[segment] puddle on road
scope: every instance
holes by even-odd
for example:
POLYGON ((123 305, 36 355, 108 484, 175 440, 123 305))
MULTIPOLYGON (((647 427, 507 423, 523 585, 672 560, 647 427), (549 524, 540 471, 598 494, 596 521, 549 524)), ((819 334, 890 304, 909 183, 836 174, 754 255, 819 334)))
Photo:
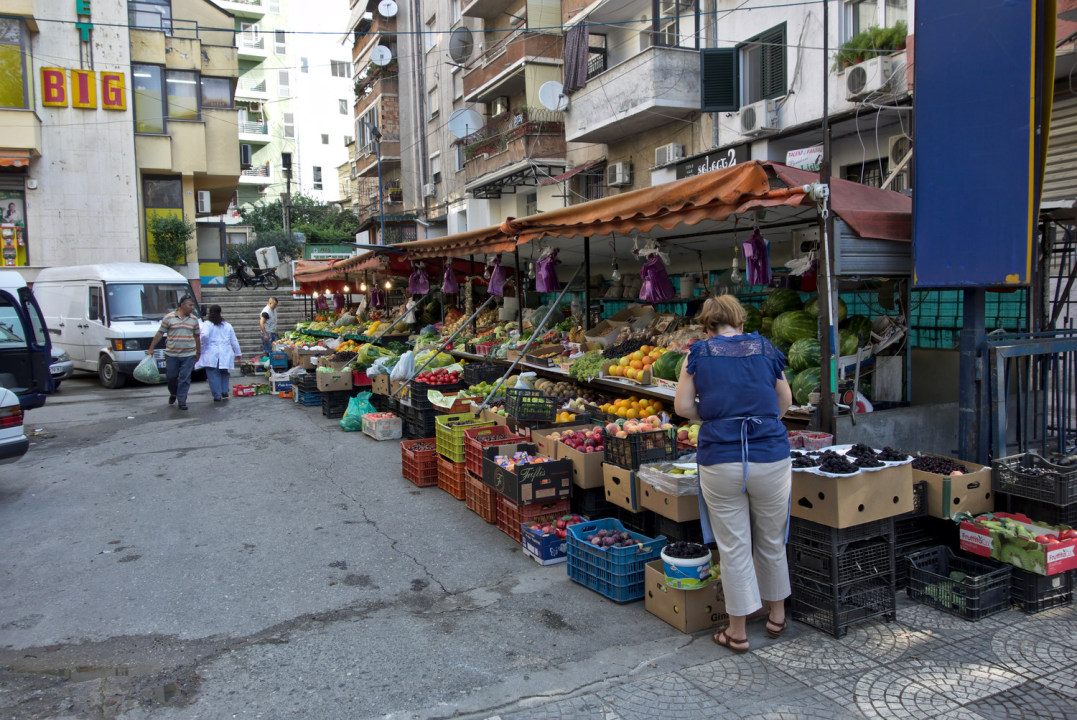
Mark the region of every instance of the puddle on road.
POLYGON ((72 668, 50 669, 38 669, 24 668, 21 672, 51 675, 76 683, 99 679, 117 677, 134 677, 152 674, 160 671, 161 668, 147 665, 119 666, 108 667, 85 665, 72 668))

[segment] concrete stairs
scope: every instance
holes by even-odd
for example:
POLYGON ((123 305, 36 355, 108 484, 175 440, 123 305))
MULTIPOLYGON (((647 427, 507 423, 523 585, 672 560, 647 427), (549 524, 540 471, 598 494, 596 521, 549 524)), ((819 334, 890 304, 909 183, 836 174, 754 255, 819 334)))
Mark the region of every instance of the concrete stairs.
POLYGON ((207 307, 214 304, 222 306, 222 317, 234 327, 244 357, 251 357, 259 353, 261 348, 261 335, 259 327, 260 314, 270 297, 276 297, 278 301, 277 311, 278 321, 277 331, 278 335, 294 329, 296 323, 309 319, 305 315, 303 298, 294 298, 288 289, 282 287, 275 291, 270 291, 260 288, 244 288, 236 292, 230 292, 224 289, 202 287, 201 302, 204 314, 207 307))

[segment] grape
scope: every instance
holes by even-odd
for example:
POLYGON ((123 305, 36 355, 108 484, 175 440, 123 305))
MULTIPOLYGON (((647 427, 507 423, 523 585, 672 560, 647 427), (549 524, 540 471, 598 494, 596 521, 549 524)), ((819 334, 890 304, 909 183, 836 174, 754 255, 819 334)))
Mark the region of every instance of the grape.
POLYGON ((847 456, 855 458, 876 458, 877 454, 875 450, 868 446, 863 444, 857 443, 852 446, 846 453, 847 456))
POLYGON ((668 544, 662 551, 669 557, 681 559, 691 559, 703 557, 709 552, 706 547, 697 543, 679 541, 668 544))
POLYGON ((819 469, 824 472, 835 474, 852 474, 858 472, 859 468, 843 456, 831 452, 823 459, 819 469))
POLYGON ((949 459, 941 457, 926 455, 921 455, 913 460, 912 467, 917 470, 936 474, 949 475, 955 471, 967 474, 968 470, 966 466, 949 459))
POLYGON ((860 457, 855 460, 855 464, 859 467, 864 468, 872 468, 883 467, 885 463, 873 457, 860 457))
POLYGON ((889 446, 886 446, 881 453, 877 454, 878 459, 888 462, 902 462, 908 459, 909 456, 905 453, 896 450, 889 446))

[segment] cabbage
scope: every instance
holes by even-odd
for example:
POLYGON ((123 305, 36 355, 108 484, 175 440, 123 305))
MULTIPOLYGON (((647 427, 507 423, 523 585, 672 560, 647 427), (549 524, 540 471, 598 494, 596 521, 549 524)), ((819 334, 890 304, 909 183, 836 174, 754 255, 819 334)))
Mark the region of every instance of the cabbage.
POLYGON ((434 358, 435 350, 428 350, 418 354, 415 359, 416 368, 425 366, 429 369, 435 369, 447 366, 456 362, 452 355, 443 352, 438 354, 434 358), (425 364, 433 357, 433 361, 428 365, 425 364))

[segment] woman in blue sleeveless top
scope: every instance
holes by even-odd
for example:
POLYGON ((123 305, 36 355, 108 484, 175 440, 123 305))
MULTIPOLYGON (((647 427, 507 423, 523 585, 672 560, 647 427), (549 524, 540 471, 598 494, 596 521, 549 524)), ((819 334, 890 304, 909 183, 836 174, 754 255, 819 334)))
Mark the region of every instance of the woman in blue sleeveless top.
POLYGON ((738 653, 748 651, 745 618, 768 604, 767 634, 772 638, 780 636, 786 625, 784 600, 791 594, 785 548, 791 487, 791 466, 787 431, 780 419, 792 402, 790 387, 784 377, 785 357, 765 337, 743 333, 744 309, 733 296, 707 299, 699 318, 709 338, 692 344, 681 372, 675 400, 676 414, 692 420, 701 420, 697 453, 701 492, 719 552, 723 587, 730 626, 714 634, 714 641, 738 653))

